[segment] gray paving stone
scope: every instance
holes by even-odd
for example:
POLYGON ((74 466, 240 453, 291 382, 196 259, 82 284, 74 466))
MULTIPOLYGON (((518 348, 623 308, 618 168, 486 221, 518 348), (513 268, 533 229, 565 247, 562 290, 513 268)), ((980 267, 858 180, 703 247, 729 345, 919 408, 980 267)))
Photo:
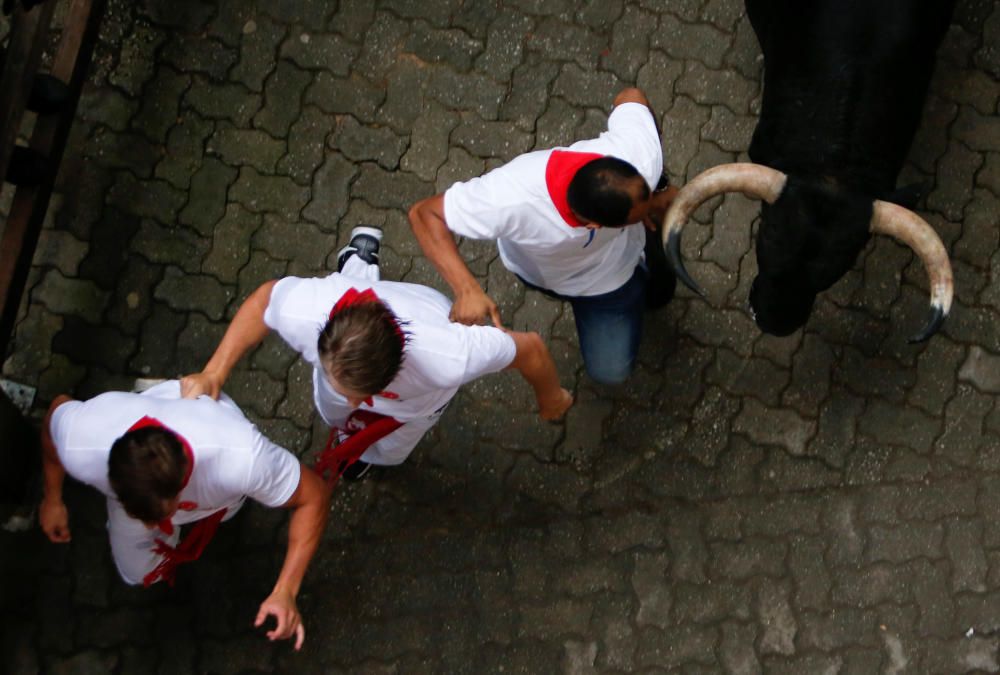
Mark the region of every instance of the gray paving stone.
POLYGON ((107 86, 89 86, 85 85, 81 94, 78 106, 79 119, 86 122, 101 124, 116 131, 124 131, 135 113, 140 108, 140 102, 131 99, 113 87, 107 86))
POLYGON ((103 309, 107 301, 107 293, 103 291, 93 282, 79 279, 67 278, 57 270, 50 270, 43 278, 41 282, 32 292, 32 299, 41 303, 51 312, 76 316, 92 323, 98 323, 103 309))
POLYGON ((299 116, 303 93, 313 80, 312 75, 286 60, 281 60, 267 79, 264 86, 264 105, 256 114, 253 119, 254 126, 263 130, 276 137, 287 136, 291 126, 299 116))
POLYGON ((647 628, 640 631, 635 657, 636 665, 648 667, 674 668, 694 662, 707 665, 714 662, 714 650, 719 640, 718 628, 714 627, 705 627, 688 624, 674 627, 664 631, 653 628, 647 628))
POLYGON ((215 83, 203 77, 196 76, 185 95, 184 103, 205 118, 230 121, 238 128, 247 128, 253 116, 260 109, 262 101, 261 96, 250 91, 242 84, 223 84, 215 83))
POLYGON ((749 101, 756 94, 757 88, 755 84, 735 71, 725 70, 713 71, 696 61, 689 61, 683 75, 678 79, 676 87, 677 93, 689 96, 695 101, 702 104, 723 105, 738 114, 747 112, 749 108, 749 101))
POLYGON ((141 103, 137 112, 131 120, 131 127, 139 131, 152 141, 163 143, 168 132, 176 123, 179 116, 179 101, 192 83, 190 75, 177 72, 167 67, 160 67, 155 76, 144 88, 141 103))
MULTIPOLYGON (((286 145, 284 141, 273 137, 264 131, 255 129, 240 129, 221 123, 209 139, 206 148, 207 152, 218 155, 225 163, 235 167, 250 166, 264 174, 274 174, 278 161, 286 154, 286 145)), ((232 184, 232 177, 227 181, 232 184)))
POLYGON ((250 259, 250 238, 260 225, 263 219, 260 215, 252 213, 237 204, 231 204, 226 207, 226 212, 222 219, 214 226, 212 247, 201 264, 201 271, 217 278, 224 283, 235 283, 240 270, 250 259), (235 242, 244 242, 239 247, 235 242))
POLYGON ((193 228, 204 236, 211 235, 215 226, 225 213, 228 188, 235 182, 238 171, 211 157, 205 160, 199 170, 194 174, 187 204, 178 216, 180 222, 193 228))
POLYGON ((499 121, 484 121, 474 115, 464 115, 460 124, 455 127, 450 136, 451 143, 458 145, 477 157, 496 157, 506 161, 513 159, 531 148, 533 139, 530 134, 522 132, 511 122, 499 121))
POLYGON ((289 220, 296 220, 310 199, 310 189, 299 186, 287 177, 262 175, 251 166, 242 166, 238 179, 229 189, 229 199, 238 203, 251 211, 261 213, 273 213, 289 220))
POLYGON ((536 95, 540 91, 547 91, 560 71, 558 64, 531 57, 515 69, 511 81, 511 91, 504 97, 500 111, 500 119, 515 121, 522 129, 534 130, 536 118, 546 110, 546 102, 543 97, 536 95))
MULTIPOLYGON (((499 12, 498 16, 490 23, 483 50, 476 57, 474 62, 475 70, 498 79, 509 79, 513 71, 522 61, 524 50, 524 37, 530 30, 533 25, 532 20, 528 17, 509 10, 499 12)), ((478 3, 487 7, 486 3, 478 3)))
POLYGON ((306 185, 310 184, 316 171, 324 160, 327 136, 333 131, 335 121, 333 117, 325 114, 314 106, 307 106, 288 132, 288 151, 279 161, 277 165, 278 172, 287 175, 300 184, 306 185))
POLYGON ((296 31, 285 39, 280 48, 280 54, 283 59, 288 59, 302 68, 313 70, 324 69, 337 76, 344 77, 349 75, 351 66, 359 51, 359 47, 338 34, 320 33, 308 31, 296 31))
POLYGON ((87 153, 96 163, 109 170, 127 170, 141 178, 148 178, 152 175, 153 167, 159 159, 161 150, 138 134, 112 134, 100 129, 88 141, 87 153))
POLYGON ((483 50, 483 42, 469 36, 465 31, 457 29, 436 29, 420 20, 411 25, 412 31, 403 46, 403 51, 411 53, 421 60, 431 64, 446 64, 462 72, 470 70, 474 60, 483 50))
POLYGON ((918 129, 913 145, 913 150, 910 154, 910 160, 923 170, 929 173, 933 173, 937 163, 948 148, 948 130, 958 113, 958 106, 953 102, 931 94, 925 106, 921 124, 918 129))
POLYGON ((251 241, 253 247, 267 251, 272 257, 288 260, 304 266, 319 269, 330 252, 335 248, 333 239, 318 228, 307 223, 286 221, 271 214, 265 214, 262 226, 254 232, 251 241))
POLYGON ((166 180, 176 187, 186 190, 190 185, 192 176, 201 165, 206 140, 213 133, 214 123, 203 119, 187 110, 185 115, 179 118, 168 134, 163 156, 154 170, 154 177, 166 180))
POLYGON ((611 43, 607 54, 602 54, 601 67, 610 70, 623 80, 628 81, 634 80, 639 68, 648 60, 648 45, 656 27, 656 16, 632 6, 625 7, 625 12, 612 23, 611 43))
POLYGON ((347 79, 337 78, 325 72, 320 72, 315 76, 313 84, 305 93, 305 103, 315 105, 325 112, 337 114, 351 114, 363 122, 374 122, 376 113, 385 99, 385 94, 382 89, 371 84, 366 80, 354 75, 347 79))
POLYGON ((961 220, 964 210, 971 196, 971 191, 968 186, 972 184, 972 178, 982 164, 982 156, 953 140, 948 144, 948 150, 939 162, 939 171, 943 174, 952 176, 955 180, 936 187, 927 197, 928 208, 938 211, 950 220, 961 220))
POLYGON ((574 61, 583 69, 592 69, 596 67, 603 47, 600 37, 586 27, 568 23, 558 18, 553 16, 542 19, 528 36, 527 45, 528 50, 539 52, 543 59, 558 61, 574 61))
POLYGON ((206 275, 197 275, 185 274, 180 270, 172 266, 167 268, 163 279, 157 286, 154 293, 155 298, 164 302, 172 308, 181 311, 198 311, 215 320, 221 319, 229 302, 232 298, 232 290, 225 287, 214 278, 206 275))
POLYGON ((1000 392, 1000 358, 993 355, 977 346, 972 346, 969 351, 967 356, 958 373, 960 379, 970 382, 982 391, 995 394, 1000 392))
POLYGON ((670 143, 664 149, 664 162, 671 175, 693 178, 697 173, 693 170, 688 173, 688 164, 695 155, 699 146, 698 140, 701 127, 710 117, 709 111, 699 107, 692 99, 685 96, 678 96, 674 99, 672 107, 665 113, 663 128, 670 143))
POLYGON ((351 185, 358 173, 357 167, 338 153, 330 153, 314 175, 310 201, 302 212, 303 217, 317 224, 326 232, 335 231, 337 223, 347 211, 351 185))
POLYGON ((145 218, 133 241, 133 250, 153 263, 177 266, 189 273, 197 272, 209 246, 209 241, 187 228, 179 226, 165 226, 145 218))
POLYGON ((684 23, 678 18, 670 14, 663 14, 660 19, 659 27, 650 37, 650 48, 662 50, 671 57, 678 60, 692 60, 700 62, 713 69, 720 69, 723 64, 723 57, 730 45, 730 40, 727 35, 714 26, 703 23, 684 23))
POLYGON ((431 195, 431 190, 429 185, 421 181, 415 176, 400 172, 392 173, 380 169, 370 164, 366 164, 361 166, 361 171, 357 179, 351 186, 351 195, 365 200, 370 204, 388 208, 406 210, 417 201, 431 195))
POLYGON ((983 444, 982 432, 983 420, 993 407, 993 397, 982 394, 967 386, 960 384, 957 394, 949 403, 945 412, 945 432, 936 440, 934 448, 936 454, 956 466, 970 466, 975 461, 977 448, 983 444))
POLYGON ((345 157, 356 162, 375 161, 382 169, 391 170, 398 168, 400 159, 407 148, 407 139, 394 133, 389 127, 360 125, 353 117, 344 117, 330 138, 330 147, 341 152, 345 157))
POLYGON ((122 43, 116 65, 107 77, 109 82, 129 95, 134 97, 140 94, 144 85, 153 75, 156 61, 153 57, 165 40, 165 36, 145 22, 137 22, 128 36, 122 43))
POLYGON ((789 591, 786 586, 766 579, 759 587, 755 606, 758 620, 763 628, 759 638, 759 654, 764 655, 775 654, 788 655, 795 653, 794 641, 799 629, 789 602, 789 591))
POLYGON ((506 95, 505 88, 487 77, 474 72, 466 74, 456 73, 447 69, 438 68, 431 71, 427 86, 428 95, 441 104, 459 110, 472 110, 488 121, 498 119, 500 107, 506 95))
MULTIPOLYGON (((287 28, 264 16, 248 17, 239 24, 239 35, 233 35, 234 41, 239 41, 240 48, 238 62, 229 70, 229 78, 244 85, 248 89, 255 92, 262 92, 264 80, 276 68, 278 48, 287 32, 287 28)), ((220 16, 233 15, 228 13, 220 13, 220 16)))
POLYGON ((228 72, 237 60, 237 53, 223 44, 210 39, 193 39, 181 34, 172 34, 158 54, 160 60, 172 66, 180 73, 202 73, 217 82, 224 81, 228 72))

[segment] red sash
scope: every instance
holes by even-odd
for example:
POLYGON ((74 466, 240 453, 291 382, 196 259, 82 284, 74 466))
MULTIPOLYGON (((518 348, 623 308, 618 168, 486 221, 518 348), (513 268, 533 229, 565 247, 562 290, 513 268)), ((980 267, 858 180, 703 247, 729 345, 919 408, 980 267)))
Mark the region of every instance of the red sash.
MULTIPOLYGON (((214 535, 226 512, 225 508, 207 517, 195 522, 190 528, 186 537, 174 548, 161 539, 156 539, 152 549, 155 554, 162 556, 161 562, 143 578, 143 586, 147 587, 156 582, 163 580, 173 587, 177 567, 181 564, 198 559, 214 535)), ((151 427, 171 431, 181 444, 188 462, 181 489, 187 486, 193 471, 195 459, 190 445, 183 437, 169 429, 158 420, 148 416, 144 416, 129 428, 128 431, 151 427)), ((168 536, 173 534, 174 526, 170 518, 164 518, 156 526, 168 536)), ((198 507, 197 503, 189 501, 181 501, 178 505, 178 510, 193 510, 198 507)))
POLYGON ((401 427, 403 423, 391 417, 365 410, 356 410, 349 416, 344 430, 332 429, 325 448, 320 454, 314 467, 318 474, 325 479, 331 489, 346 469, 357 460, 372 445, 401 427), (340 431, 348 433, 348 438, 335 446, 335 442, 340 431), (329 476, 324 475, 329 471, 329 476))
POLYGON ((560 215, 566 223, 572 227, 582 227, 586 224, 581 221, 573 213, 568 204, 567 195, 570 183, 580 169, 586 164, 604 156, 600 154, 558 150, 553 150, 546 165, 545 180, 549 196, 560 215))

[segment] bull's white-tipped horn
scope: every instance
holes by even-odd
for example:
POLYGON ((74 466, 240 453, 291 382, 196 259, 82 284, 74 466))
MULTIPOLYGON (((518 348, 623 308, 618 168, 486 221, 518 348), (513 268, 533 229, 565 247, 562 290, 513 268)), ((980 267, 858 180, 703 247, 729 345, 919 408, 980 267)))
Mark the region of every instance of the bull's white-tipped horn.
POLYGON ((913 250, 921 260, 929 276, 931 314, 927 323, 920 333, 910 338, 911 343, 924 341, 936 333, 948 315, 952 303, 954 287, 953 275, 948 254, 940 238, 930 224, 915 213, 905 208, 889 202, 875 200, 870 228, 873 233, 890 235, 913 250))
POLYGON ((665 217, 662 230, 663 243, 666 249, 668 259, 678 278, 692 290, 700 295, 705 295, 685 268, 681 254, 681 237, 682 229, 696 209, 707 200, 717 195, 730 192, 741 192, 750 197, 772 203, 776 201, 784 188, 787 178, 784 173, 762 165, 750 163, 734 163, 717 166, 702 172, 679 191, 665 217))

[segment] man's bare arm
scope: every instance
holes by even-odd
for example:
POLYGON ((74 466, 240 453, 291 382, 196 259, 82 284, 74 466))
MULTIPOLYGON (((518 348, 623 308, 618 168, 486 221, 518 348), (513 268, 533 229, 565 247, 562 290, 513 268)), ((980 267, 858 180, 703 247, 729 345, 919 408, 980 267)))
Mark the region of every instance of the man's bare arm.
POLYGON ((508 334, 514 339, 517 351, 514 359, 508 368, 517 369, 528 383, 533 387, 540 410, 539 414, 543 419, 551 421, 561 418, 573 403, 573 397, 567 390, 561 387, 556 369, 550 353, 540 336, 534 332, 509 332, 508 334))
POLYGON ((52 415, 59 406, 72 400, 69 396, 60 395, 53 400, 42 423, 41 434, 43 485, 43 497, 39 507, 39 524, 50 540, 57 543, 69 542, 71 537, 68 519, 68 512, 62 498, 62 489, 66 472, 59 458, 51 436, 50 426, 52 415))
POLYGON ((246 299, 234 317, 215 352, 202 371, 181 378, 181 393, 184 398, 196 398, 201 395, 208 395, 218 400, 223 386, 235 364, 249 351, 262 341, 269 331, 264 321, 264 313, 270 301, 270 296, 276 281, 271 281, 263 284, 246 299))
POLYGON ((295 636, 295 650, 300 649, 305 639, 305 629, 296 605, 296 599, 308 566, 316 551, 328 518, 330 499, 330 491, 320 477, 303 464, 300 470, 300 480, 297 489, 283 507, 294 509, 289 524, 288 546, 285 559, 272 593, 261 605, 255 620, 255 626, 261 626, 268 616, 275 616, 278 625, 266 634, 270 640, 286 639, 295 636))
POLYGON ((439 194, 416 203, 409 211, 411 227, 417 240, 425 254, 451 288, 455 298, 450 317, 452 321, 470 325, 478 324, 484 316, 488 316, 495 326, 502 327, 499 310, 495 302, 486 294, 465 263, 460 254, 452 232, 448 229, 444 214, 444 194, 439 194))

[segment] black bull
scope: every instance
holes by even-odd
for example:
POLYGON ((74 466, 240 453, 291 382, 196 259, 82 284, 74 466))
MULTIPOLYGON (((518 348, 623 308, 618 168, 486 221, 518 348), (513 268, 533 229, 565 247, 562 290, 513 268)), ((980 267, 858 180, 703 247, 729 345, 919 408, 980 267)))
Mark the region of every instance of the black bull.
POLYGON ((751 287, 750 304, 755 320, 764 332, 787 336, 807 321, 817 293, 827 289, 850 269, 873 231, 893 235, 914 248, 931 275, 932 317, 917 339, 925 339, 935 332, 951 307, 951 269, 942 245, 930 226, 913 213, 892 203, 911 208, 919 193, 913 189, 896 190, 896 181, 918 126, 937 50, 950 22, 955 0, 746 0, 746 8, 764 56, 763 108, 748 152, 753 163, 717 167, 692 180, 679 195, 665 222, 664 238, 678 277, 697 291, 680 258, 680 229, 700 203, 717 194, 735 190, 763 200, 757 244, 758 274, 751 287))

